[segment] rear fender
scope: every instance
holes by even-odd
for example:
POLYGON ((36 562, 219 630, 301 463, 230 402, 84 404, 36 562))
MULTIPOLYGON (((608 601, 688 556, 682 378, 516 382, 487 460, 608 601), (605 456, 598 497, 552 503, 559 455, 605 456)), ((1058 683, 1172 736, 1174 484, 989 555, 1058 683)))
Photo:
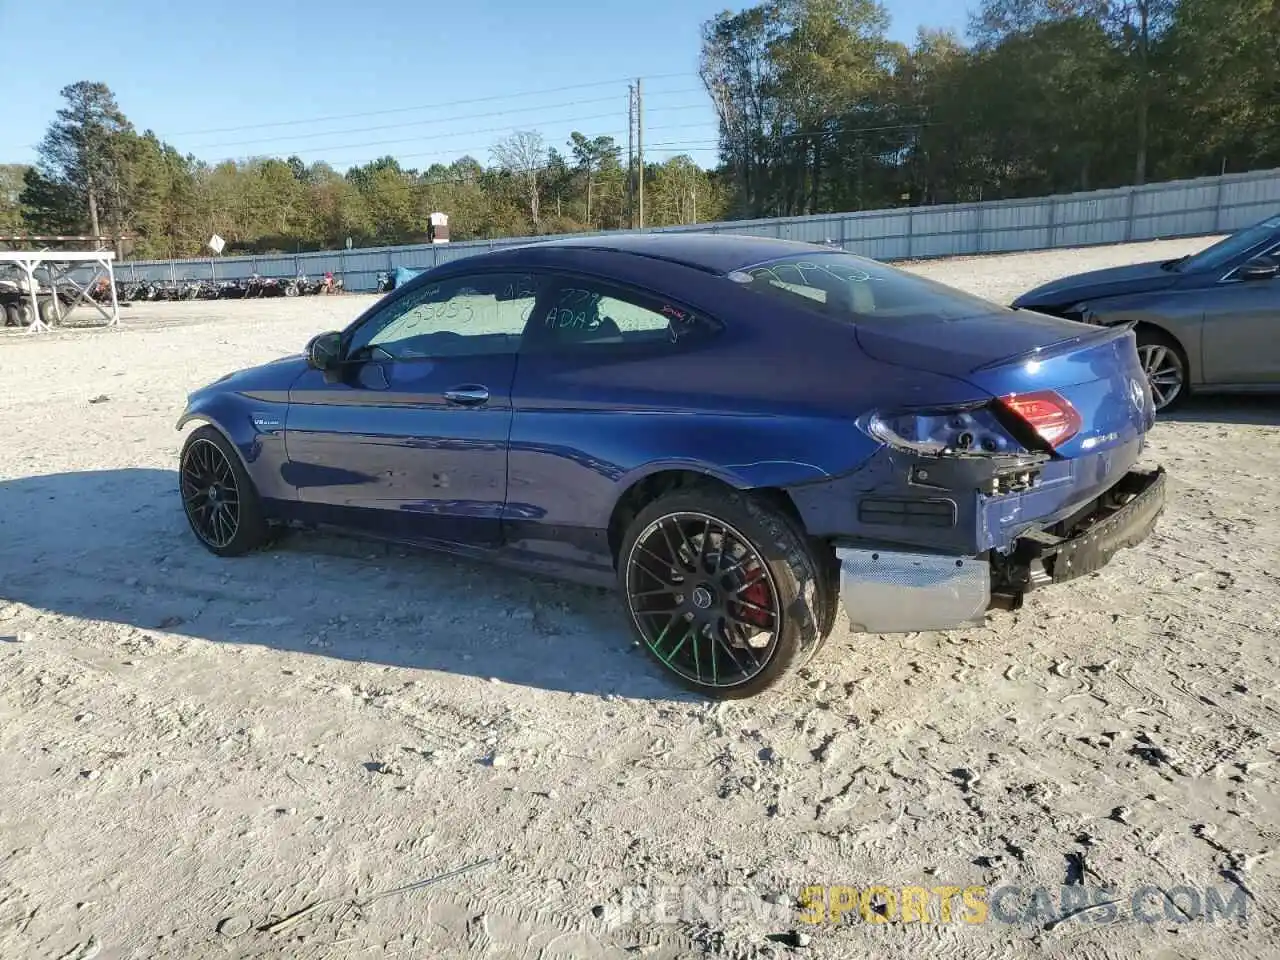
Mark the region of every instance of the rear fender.
MULTIPOLYGON (((872 456, 878 445, 857 428, 852 420, 784 417, 762 418, 714 415, 677 427, 667 417, 665 423, 642 424, 643 415, 626 420, 615 438, 637 454, 631 466, 617 473, 611 497, 594 508, 597 516, 607 522, 619 500, 638 483, 658 473, 677 471, 701 474, 740 490, 789 487, 820 482, 855 468, 872 456)), ((586 495, 585 485, 578 488, 586 495)))

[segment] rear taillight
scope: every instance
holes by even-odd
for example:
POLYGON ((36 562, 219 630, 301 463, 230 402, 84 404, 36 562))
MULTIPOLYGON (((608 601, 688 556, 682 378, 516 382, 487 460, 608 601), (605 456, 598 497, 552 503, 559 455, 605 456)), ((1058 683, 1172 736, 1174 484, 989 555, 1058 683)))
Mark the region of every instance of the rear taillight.
POLYGON ((968 405, 960 408, 888 412, 878 412, 861 420, 862 428, 873 438, 894 448, 921 455, 933 456, 950 454, 995 455, 1025 452, 1025 448, 1007 430, 989 408, 983 405, 968 405))
POLYGON ((1078 433, 1082 426, 1081 417, 1069 401, 1054 391, 1047 390, 1020 394, 1013 394, 1000 398, 1001 404, 1027 424, 1051 447, 1056 449, 1078 433))

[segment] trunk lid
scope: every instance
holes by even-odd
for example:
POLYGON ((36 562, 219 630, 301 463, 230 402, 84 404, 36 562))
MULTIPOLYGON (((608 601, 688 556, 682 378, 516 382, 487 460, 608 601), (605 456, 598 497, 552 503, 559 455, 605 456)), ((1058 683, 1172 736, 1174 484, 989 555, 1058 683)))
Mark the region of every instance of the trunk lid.
POLYGON ((1099 327, 1032 313, 1012 314, 1005 312, 954 320, 926 320, 899 324, 859 325, 858 339, 866 353, 882 361, 959 377, 998 398, 1052 391, 1070 403, 1081 419, 1079 430, 1055 449, 1064 458, 1092 454, 1128 443, 1145 434, 1155 420, 1154 407, 1130 326, 1099 327))

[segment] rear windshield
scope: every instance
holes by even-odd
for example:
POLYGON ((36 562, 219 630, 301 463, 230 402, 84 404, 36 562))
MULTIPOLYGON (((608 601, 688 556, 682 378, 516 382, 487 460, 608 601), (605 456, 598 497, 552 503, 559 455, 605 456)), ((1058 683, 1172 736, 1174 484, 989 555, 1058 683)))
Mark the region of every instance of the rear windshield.
POLYGON ((895 323, 926 319, 956 319, 1002 312, 1008 309, 977 297, 870 260, 843 253, 817 253, 768 261, 730 274, 730 278, 761 294, 838 319, 858 323, 895 323))

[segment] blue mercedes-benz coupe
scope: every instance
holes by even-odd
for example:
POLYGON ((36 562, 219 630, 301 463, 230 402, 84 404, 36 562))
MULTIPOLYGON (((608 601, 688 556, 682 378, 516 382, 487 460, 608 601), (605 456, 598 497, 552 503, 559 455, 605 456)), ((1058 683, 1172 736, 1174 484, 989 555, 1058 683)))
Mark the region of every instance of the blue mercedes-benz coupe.
POLYGON ((854 630, 873 634, 954 628, 980 620, 993 607, 1016 607, 1029 589, 1091 572, 1148 535, 1165 503, 1164 472, 1134 470, 1156 414, 1131 331, 1014 311, 831 247, 735 236, 654 234, 542 242, 454 261, 425 273, 376 302, 345 330, 318 334, 303 354, 232 374, 192 394, 177 427, 200 421, 180 452, 180 491, 186 514, 199 541, 220 557, 242 554, 264 544, 280 525, 326 527, 508 562, 530 570, 619 589, 634 633, 654 659, 686 685, 716 697, 750 696, 809 661, 833 628, 841 601, 854 630))

